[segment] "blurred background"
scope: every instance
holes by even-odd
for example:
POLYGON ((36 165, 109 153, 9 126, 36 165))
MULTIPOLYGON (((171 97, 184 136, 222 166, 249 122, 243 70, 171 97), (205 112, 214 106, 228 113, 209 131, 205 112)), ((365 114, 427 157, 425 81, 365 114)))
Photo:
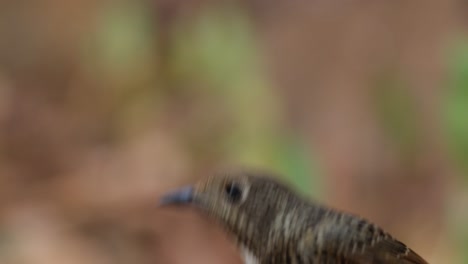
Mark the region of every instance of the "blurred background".
POLYGON ((468 4, 461 0, 368 1, 321 0, 311 1, 113 0, 47 0, 25 1, 0 1, 0 264, 143 263, 177 264, 182 263, 241 263, 233 246, 213 221, 192 209, 158 209, 155 204, 162 193, 205 176, 222 166, 237 164, 273 171, 303 194, 337 208, 356 213, 371 219, 405 242, 432 263, 468 263, 468 19, 468 4))

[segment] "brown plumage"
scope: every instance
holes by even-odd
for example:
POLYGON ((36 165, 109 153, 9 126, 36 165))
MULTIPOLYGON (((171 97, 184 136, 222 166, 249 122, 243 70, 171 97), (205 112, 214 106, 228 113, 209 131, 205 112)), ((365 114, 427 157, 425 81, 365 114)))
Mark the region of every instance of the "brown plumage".
POLYGON ((307 200, 299 196, 286 186, 272 178, 249 172, 237 172, 215 175, 207 178, 192 187, 187 187, 163 197, 161 201, 163 205, 178 203, 195 205, 219 221, 234 238, 243 252, 246 263, 271 264, 339 264, 343 263, 356 264, 391 264, 395 263, 408 264, 428 264, 420 256, 377 226, 362 218, 349 214, 337 211, 307 200))

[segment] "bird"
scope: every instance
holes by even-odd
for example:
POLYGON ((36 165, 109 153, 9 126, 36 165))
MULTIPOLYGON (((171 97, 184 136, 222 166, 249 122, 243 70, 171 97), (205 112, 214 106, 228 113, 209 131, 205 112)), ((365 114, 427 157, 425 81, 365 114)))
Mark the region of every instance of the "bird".
POLYGON ((159 200, 159 206, 193 206, 219 223, 237 246, 245 264, 409 264, 429 264, 422 257, 371 221, 354 214, 335 209, 297 194, 291 187, 270 174, 252 170, 232 170, 212 174, 192 185, 179 188, 163 195, 159 200))

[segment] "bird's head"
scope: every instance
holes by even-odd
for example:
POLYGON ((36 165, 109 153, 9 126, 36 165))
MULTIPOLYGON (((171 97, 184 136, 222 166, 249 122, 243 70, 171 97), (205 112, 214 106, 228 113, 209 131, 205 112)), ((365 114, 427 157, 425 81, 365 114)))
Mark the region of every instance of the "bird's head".
POLYGON ((260 173, 239 171, 235 172, 215 174, 200 181, 194 185, 182 188, 169 193, 163 196, 160 201, 160 204, 165 206, 174 204, 193 205, 216 219, 235 235, 239 242, 245 242, 249 240, 256 239, 255 236, 266 237, 261 234, 268 231, 277 216, 289 209, 288 207, 295 199, 291 192, 286 186, 279 183, 273 178, 265 176, 260 173))
POLYGON ((241 212, 247 210, 246 206, 241 206, 245 203, 249 196, 250 189, 252 184, 247 176, 248 175, 226 175, 217 175, 206 178, 199 182, 193 185, 184 187, 169 193, 163 196, 160 201, 160 205, 172 205, 176 204, 183 205, 194 205, 220 219, 226 219, 241 212))

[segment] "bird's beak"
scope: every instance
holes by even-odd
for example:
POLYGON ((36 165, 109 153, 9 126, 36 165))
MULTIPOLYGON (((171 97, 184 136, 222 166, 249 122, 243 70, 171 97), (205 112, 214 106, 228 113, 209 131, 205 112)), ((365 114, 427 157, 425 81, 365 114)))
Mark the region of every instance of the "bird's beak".
POLYGON ((174 191, 164 195, 160 198, 159 203, 160 206, 163 206, 175 204, 187 204, 192 203, 194 196, 194 187, 192 186, 187 186, 174 191))

